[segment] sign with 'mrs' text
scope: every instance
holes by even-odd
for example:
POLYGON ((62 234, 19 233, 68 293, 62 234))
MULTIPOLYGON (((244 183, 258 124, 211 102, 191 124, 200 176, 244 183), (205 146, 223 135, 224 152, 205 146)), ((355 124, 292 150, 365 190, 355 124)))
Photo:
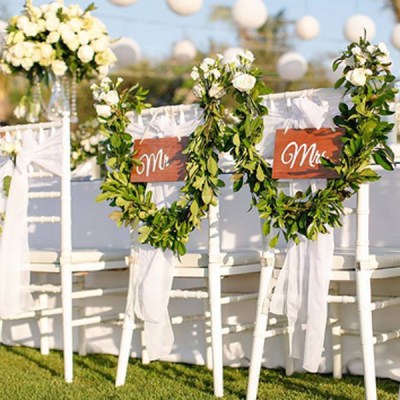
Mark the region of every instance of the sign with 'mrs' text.
POLYGON ((180 140, 176 137, 167 137, 165 138, 159 138, 139 140, 134 140, 134 145, 135 153, 134 158, 139 159, 141 164, 132 168, 131 175, 131 182, 167 182, 184 181, 186 172, 185 166, 188 157, 182 153, 188 143, 188 137, 181 138, 180 140))
POLYGON ((327 178, 336 178, 337 174, 334 170, 324 167, 321 163, 321 157, 337 162, 340 158, 343 145, 341 141, 342 131, 325 128, 317 129, 312 128, 308 129, 290 129, 286 131, 280 129, 276 131, 274 158, 272 178, 277 179, 281 178, 292 179, 327 178))

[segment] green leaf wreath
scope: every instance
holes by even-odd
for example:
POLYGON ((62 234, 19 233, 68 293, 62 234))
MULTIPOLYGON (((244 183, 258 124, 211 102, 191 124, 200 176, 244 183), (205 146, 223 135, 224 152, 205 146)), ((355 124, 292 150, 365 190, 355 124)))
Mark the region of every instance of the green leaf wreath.
POLYGON ((230 153, 235 162, 233 174, 234 190, 238 191, 245 184, 249 185, 252 196, 252 204, 257 207, 260 217, 264 219, 263 232, 269 235, 271 227, 278 228, 278 233, 271 241, 272 247, 276 244, 281 232, 285 239, 298 242, 301 235, 313 240, 321 233, 326 233, 328 228, 340 226, 340 220, 343 213, 343 201, 355 194, 362 183, 374 181, 380 178, 369 165, 374 161, 386 169, 392 169, 393 155, 385 140, 394 125, 381 120, 381 116, 390 115, 389 102, 394 100, 394 92, 390 84, 395 79, 390 70, 391 63, 386 47, 382 44, 375 46, 361 38, 359 43, 352 43, 334 63, 334 69, 344 62, 344 75, 336 84, 336 88, 343 87, 352 105, 342 102, 334 121, 336 125, 344 130, 342 156, 337 165, 326 159, 322 159, 323 164, 337 172, 338 178, 328 180, 325 188, 313 192, 310 188, 291 197, 279 190, 279 182, 272 178, 272 167, 256 150, 256 145, 261 141, 264 129, 263 120, 268 111, 262 103, 264 95, 270 92, 263 83, 261 71, 253 67, 254 56, 248 51, 239 56, 235 62, 228 63, 221 57, 204 59, 200 66, 193 68, 191 76, 196 82, 193 89, 203 111, 203 121, 190 136, 186 152, 189 158, 186 167, 187 174, 180 199, 169 207, 158 209, 152 200, 152 192, 146 193, 146 184, 131 183, 129 179, 132 166, 141 162, 134 157, 132 137, 126 131, 129 121, 127 113, 132 110, 138 113, 149 105, 145 103, 146 92, 137 85, 119 94, 120 79, 115 85, 107 78, 99 86, 93 85, 93 91, 97 114, 107 133, 107 138, 104 143, 107 162, 110 169, 101 187, 102 193, 97 200, 108 200, 112 206, 120 208, 111 215, 119 223, 134 228, 141 222, 139 229, 139 241, 163 249, 171 249, 175 254, 184 255, 190 232, 197 228, 211 205, 215 204, 219 189, 224 184, 219 177, 222 172, 218 164, 220 152, 230 153))

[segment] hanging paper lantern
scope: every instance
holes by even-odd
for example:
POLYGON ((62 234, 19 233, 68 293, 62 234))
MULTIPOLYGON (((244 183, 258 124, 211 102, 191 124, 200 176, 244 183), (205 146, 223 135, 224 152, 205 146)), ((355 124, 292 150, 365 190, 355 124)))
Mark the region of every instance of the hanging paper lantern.
POLYGON ((267 20, 268 16, 268 12, 263 0, 237 0, 232 10, 233 19, 240 27, 248 29, 257 29, 264 25, 267 20))
POLYGON ((236 62, 238 61, 237 56, 239 55, 243 55, 244 53, 244 49, 239 47, 230 47, 232 48, 228 48, 223 52, 224 60, 227 63, 236 62))
POLYGON ((139 0, 108 0, 115 5, 120 6, 127 6, 133 4, 139 0))
POLYGON ((325 71, 325 75, 329 82, 333 84, 339 79, 342 77, 345 64, 343 63, 339 64, 338 69, 337 67, 336 71, 333 71, 332 66, 334 59, 332 59, 327 66, 325 71))
POLYGON ((172 50, 172 54, 173 58, 174 58, 180 62, 185 63, 193 60, 197 54, 197 50, 195 46, 191 41, 187 40, 183 40, 174 44, 172 50))
POLYGON ((296 23, 296 33, 299 38, 304 40, 308 40, 313 39, 319 35, 320 31, 320 25, 318 21, 315 17, 308 15, 306 15, 299 19, 296 23))
POLYGON ((308 64, 305 58, 300 54, 296 52, 287 52, 281 56, 278 60, 277 65, 277 71, 280 77, 284 80, 293 81, 301 79, 304 76, 308 69, 308 64))
POLYGON ((371 18, 365 15, 357 14, 350 17, 346 22, 344 28, 344 34, 347 39, 351 42, 358 42, 359 38, 364 36, 364 29, 366 32, 366 39, 371 40, 374 38, 376 31, 375 23, 371 18))
POLYGON ((115 43, 111 47, 112 50, 117 57, 117 61, 115 65, 115 69, 128 67, 139 61, 141 56, 141 51, 139 46, 136 41, 130 38, 125 37, 121 38, 115 43))
POLYGON ((400 23, 397 23, 393 28, 391 38, 391 42, 394 47, 398 49, 400 49, 400 23))
POLYGON ((170 9, 174 12, 180 15, 184 15, 184 16, 193 14, 199 11, 201 8, 203 4, 203 0, 167 0, 167 3, 170 9))

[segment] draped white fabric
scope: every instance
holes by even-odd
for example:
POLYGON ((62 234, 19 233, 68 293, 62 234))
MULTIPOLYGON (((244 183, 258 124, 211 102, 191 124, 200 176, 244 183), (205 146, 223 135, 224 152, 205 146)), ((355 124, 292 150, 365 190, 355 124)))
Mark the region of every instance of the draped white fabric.
MULTIPOLYGON (((135 315, 144 322, 145 341, 150 360, 154 360, 169 354, 172 348, 174 338, 168 311, 169 295, 172 285, 175 257, 171 251, 163 251, 147 245, 139 245, 137 253, 137 259, 130 279, 126 313, 133 321, 135 315)), ((198 108, 194 108, 185 111, 178 106, 155 109, 149 114, 132 118, 129 130, 134 139, 139 139, 170 136, 181 137, 190 135, 199 123, 200 114, 198 108)), ((183 183, 149 183, 146 190, 153 192, 153 200, 158 207, 169 207, 173 201, 177 200, 179 196, 179 189, 183 183)))
POLYGON ((27 224, 28 190, 28 168, 30 164, 36 164, 54 174, 61 175, 62 169, 61 163, 62 157, 62 134, 54 135, 40 143, 36 142, 34 135, 26 129, 23 136, 22 148, 17 156, 16 165, 13 171, 9 195, 7 202, 7 209, 0 247, 0 318, 6 318, 14 316, 28 309, 33 306, 33 300, 29 290, 30 277, 29 266, 29 250, 27 224))
MULTIPOLYGON (((333 234, 322 235, 315 241, 301 239, 300 244, 289 243, 287 255, 272 298, 270 308, 271 312, 280 315, 287 315, 290 333, 290 357, 302 359, 304 368, 315 373, 319 367, 325 332, 327 309, 327 300, 331 267, 333 260, 334 241, 333 234)), ((329 127, 334 127, 332 118, 337 112, 341 94, 330 91, 321 91, 313 96, 292 99, 282 98, 278 100, 266 100, 270 113, 265 119, 265 135, 260 150, 266 157, 272 157, 274 137, 276 129, 285 129, 294 128, 299 129, 329 127)), ((292 187, 292 191, 303 190, 310 185, 315 189, 324 186, 327 181, 321 180, 301 180, 292 187)))

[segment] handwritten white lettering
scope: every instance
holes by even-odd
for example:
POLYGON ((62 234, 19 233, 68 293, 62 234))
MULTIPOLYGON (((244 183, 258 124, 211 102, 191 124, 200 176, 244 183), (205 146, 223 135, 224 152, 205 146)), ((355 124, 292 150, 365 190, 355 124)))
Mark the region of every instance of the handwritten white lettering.
POLYGON ((320 164, 321 157, 326 157, 326 153, 324 150, 322 153, 318 151, 316 143, 311 144, 308 148, 306 143, 300 145, 294 141, 292 141, 284 149, 281 154, 281 160, 283 164, 288 165, 291 170, 295 165, 302 166, 305 164, 311 167, 315 167, 316 164, 320 164))
POLYGON ((138 175, 142 175, 144 173, 146 177, 149 177, 150 173, 154 173, 158 170, 163 170, 167 168, 170 164, 168 155, 164 153, 162 148, 156 153, 144 154, 138 159, 143 163, 135 169, 138 175))

